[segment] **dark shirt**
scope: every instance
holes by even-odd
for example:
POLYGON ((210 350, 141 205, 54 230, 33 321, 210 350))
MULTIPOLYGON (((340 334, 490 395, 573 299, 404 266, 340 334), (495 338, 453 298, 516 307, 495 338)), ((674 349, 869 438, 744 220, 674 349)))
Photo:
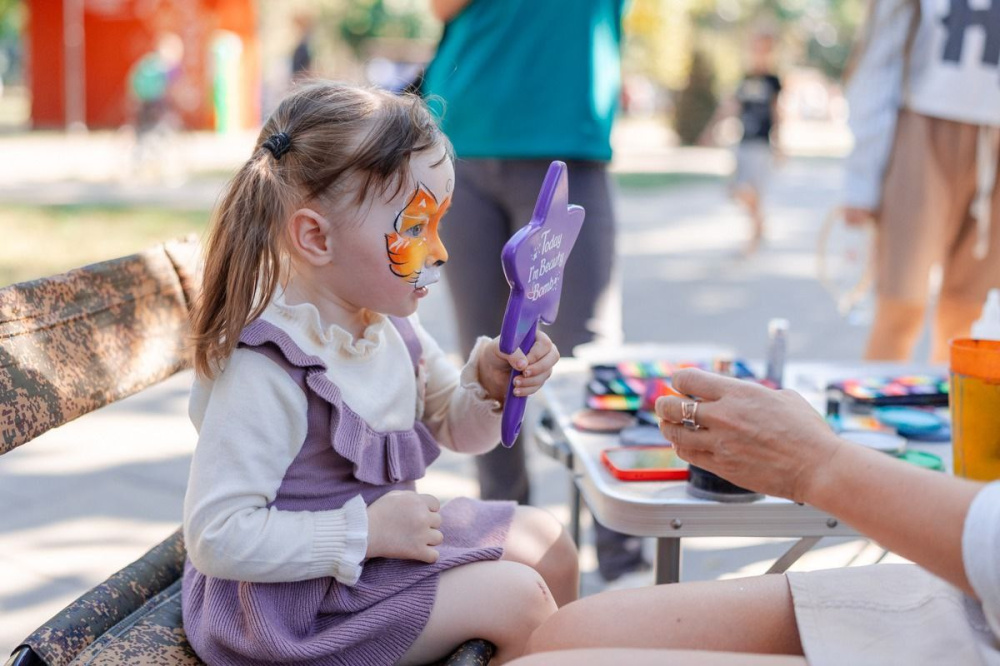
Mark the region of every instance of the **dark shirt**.
POLYGON ((774 105, 781 89, 781 83, 777 76, 771 74, 747 76, 740 85, 736 94, 741 106, 740 115, 744 130, 742 141, 769 140, 771 130, 774 124, 774 105))
POLYGON ((296 47, 292 56, 291 69, 293 77, 299 75, 304 75, 309 73, 312 63, 312 56, 310 46, 307 39, 303 39, 296 47))

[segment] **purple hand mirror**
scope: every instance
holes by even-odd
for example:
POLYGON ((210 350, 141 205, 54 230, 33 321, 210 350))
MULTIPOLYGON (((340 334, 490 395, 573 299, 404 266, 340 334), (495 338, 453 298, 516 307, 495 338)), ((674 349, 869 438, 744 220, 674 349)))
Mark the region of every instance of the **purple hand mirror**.
MULTIPOLYGON (((531 220, 508 240, 502 251, 502 266, 511 291, 503 321, 499 341, 500 351, 509 354, 520 348, 526 355, 534 344, 539 320, 550 325, 556 320, 563 283, 563 271, 584 220, 584 208, 568 204, 568 181, 566 164, 555 160, 550 166, 543 182, 531 220)), ((521 372, 512 370, 502 416, 502 443, 508 448, 512 446, 520 430, 527 399, 513 395, 514 380, 521 372)))

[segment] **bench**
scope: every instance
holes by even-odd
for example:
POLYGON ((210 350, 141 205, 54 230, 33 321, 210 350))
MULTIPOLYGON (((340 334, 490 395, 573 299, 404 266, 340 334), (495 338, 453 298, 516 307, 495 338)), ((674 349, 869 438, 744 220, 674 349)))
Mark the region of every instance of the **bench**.
MULTIPOLYGON (((0 288, 0 456, 49 430, 155 384, 190 366, 187 319, 198 288, 199 245, 194 238, 169 243, 137 254, 92 265, 63 274, 0 288)), ((202 664, 187 641, 182 627, 180 589, 185 553, 181 529, 140 558, 70 604, 25 639, 10 656, 5 666, 143 664, 202 664)), ((494 649, 488 641, 476 640, 465 643, 441 663, 453 666, 488 664, 494 649)))

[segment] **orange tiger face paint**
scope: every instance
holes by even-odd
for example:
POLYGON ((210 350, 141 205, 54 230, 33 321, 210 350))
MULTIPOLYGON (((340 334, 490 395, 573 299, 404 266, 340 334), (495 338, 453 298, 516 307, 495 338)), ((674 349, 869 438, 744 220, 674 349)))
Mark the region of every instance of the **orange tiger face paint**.
POLYGON ((396 217, 393 233, 385 234, 386 250, 389 261, 389 267, 393 274, 419 289, 440 280, 440 267, 448 260, 447 252, 438 235, 439 222, 450 206, 451 196, 440 203, 423 183, 419 183, 406 206, 396 217))

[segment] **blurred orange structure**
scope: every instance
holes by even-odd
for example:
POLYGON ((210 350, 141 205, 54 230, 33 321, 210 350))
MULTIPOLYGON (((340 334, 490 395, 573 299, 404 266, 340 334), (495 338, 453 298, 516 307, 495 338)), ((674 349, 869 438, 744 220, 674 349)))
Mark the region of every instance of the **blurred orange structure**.
POLYGON ((133 64, 156 47, 158 36, 168 32, 178 35, 184 44, 183 60, 171 89, 173 106, 187 129, 236 129, 257 126, 260 118, 260 48, 257 27, 257 9, 255 0, 29 0, 27 29, 31 100, 31 120, 34 128, 86 126, 92 128, 118 127, 130 117, 128 76, 133 64))

